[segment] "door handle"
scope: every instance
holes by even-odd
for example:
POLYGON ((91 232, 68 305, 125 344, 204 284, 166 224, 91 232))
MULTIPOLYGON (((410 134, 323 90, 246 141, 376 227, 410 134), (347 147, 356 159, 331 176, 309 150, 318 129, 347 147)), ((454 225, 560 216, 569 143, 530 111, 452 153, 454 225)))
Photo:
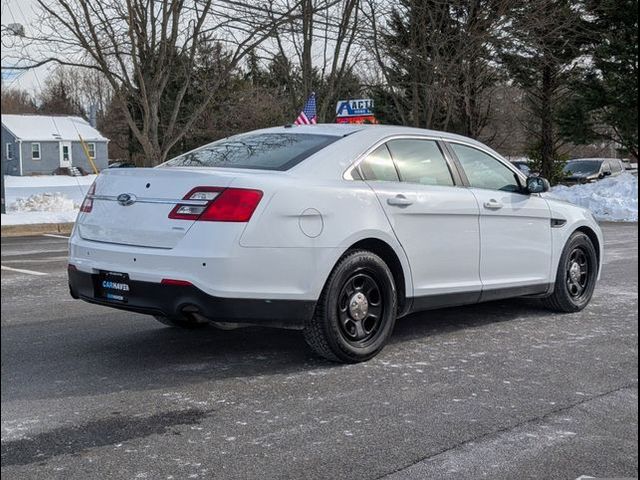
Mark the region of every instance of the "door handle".
POLYGON ((387 199, 387 201, 388 205, 401 207, 405 207, 413 204, 413 201, 401 194, 399 194, 394 197, 390 198, 387 199))
POLYGON ((494 199, 492 199, 487 202, 484 203, 484 207, 487 209, 494 210, 498 210, 502 208, 503 208, 503 204, 499 202, 494 199))

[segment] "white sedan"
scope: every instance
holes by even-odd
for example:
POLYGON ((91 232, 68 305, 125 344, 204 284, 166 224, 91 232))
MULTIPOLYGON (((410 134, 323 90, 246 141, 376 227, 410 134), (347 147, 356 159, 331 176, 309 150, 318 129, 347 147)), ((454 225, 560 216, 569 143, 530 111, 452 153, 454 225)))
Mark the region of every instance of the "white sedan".
POLYGON ((107 169, 100 174, 82 205, 70 242, 69 279, 71 296, 93 303, 152 315, 165 324, 187 328, 210 324, 226 329, 251 324, 301 329, 312 350, 333 361, 358 362, 373 358, 388 341, 397 318, 417 311, 521 296, 540 297, 553 311, 576 312, 587 306, 602 268, 602 232, 591 214, 580 207, 542 197, 549 183, 538 177, 529 178, 494 151, 475 140, 441 132, 386 126, 319 125, 299 127, 288 126, 255 131, 221 140, 181 155, 153 169, 107 169))

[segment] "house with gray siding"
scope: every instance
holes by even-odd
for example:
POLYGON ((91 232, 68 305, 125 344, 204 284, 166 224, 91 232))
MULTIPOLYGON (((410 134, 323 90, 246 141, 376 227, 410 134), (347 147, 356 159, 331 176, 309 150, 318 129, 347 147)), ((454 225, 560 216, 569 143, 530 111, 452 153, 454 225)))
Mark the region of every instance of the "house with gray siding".
POLYGON ((58 168, 79 167, 92 174, 94 170, 84 150, 80 138, 84 141, 98 171, 108 167, 108 144, 109 140, 82 118, 75 116, 20 115, 1 114, 1 122, 2 162, 5 168, 4 174, 20 176, 25 175, 51 174, 58 168))

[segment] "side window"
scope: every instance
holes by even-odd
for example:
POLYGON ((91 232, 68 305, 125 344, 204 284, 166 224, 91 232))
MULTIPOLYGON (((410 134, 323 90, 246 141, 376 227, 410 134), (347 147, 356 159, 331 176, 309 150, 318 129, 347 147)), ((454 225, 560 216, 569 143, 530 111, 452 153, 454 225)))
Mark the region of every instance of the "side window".
POLYGON ((436 142, 431 140, 401 139, 388 141, 388 146, 397 167, 401 181, 426 185, 453 186, 454 182, 450 171, 444 156, 436 142))
POLYGON ((515 172, 514 172, 495 158, 477 149, 459 144, 451 143, 450 145, 458 158, 465 172, 471 186, 475 188, 506 191, 511 192, 520 192, 521 188, 518 183, 515 172))
POLYGON ((93 159, 95 159, 95 143, 87 143, 87 149, 89 153, 89 156, 93 159))
POLYGON ((359 167, 363 177, 366 180, 393 181, 399 181, 397 172, 386 145, 382 145, 371 153, 360 163, 359 167))
POLYGON ((11 143, 6 143, 6 157, 8 160, 12 160, 13 158, 13 144, 11 143))
POLYGON ((41 156, 40 155, 40 143, 32 143, 31 146, 32 159, 35 160, 40 160, 41 156))

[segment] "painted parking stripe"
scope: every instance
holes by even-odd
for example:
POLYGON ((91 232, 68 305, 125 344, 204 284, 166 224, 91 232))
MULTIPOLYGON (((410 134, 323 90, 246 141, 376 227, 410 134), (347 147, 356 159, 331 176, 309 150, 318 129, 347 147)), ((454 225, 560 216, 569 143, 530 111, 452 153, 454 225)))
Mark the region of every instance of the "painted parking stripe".
POLYGON ((42 236, 56 238, 68 239, 71 237, 62 235, 54 234, 42 234, 42 236))
POLYGON ((9 267, 2 265, 1 264, 1 269, 4 270, 33 275, 38 276, 46 276, 47 274, 48 273, 39 272, 31 270, 21 269, 9 267))

